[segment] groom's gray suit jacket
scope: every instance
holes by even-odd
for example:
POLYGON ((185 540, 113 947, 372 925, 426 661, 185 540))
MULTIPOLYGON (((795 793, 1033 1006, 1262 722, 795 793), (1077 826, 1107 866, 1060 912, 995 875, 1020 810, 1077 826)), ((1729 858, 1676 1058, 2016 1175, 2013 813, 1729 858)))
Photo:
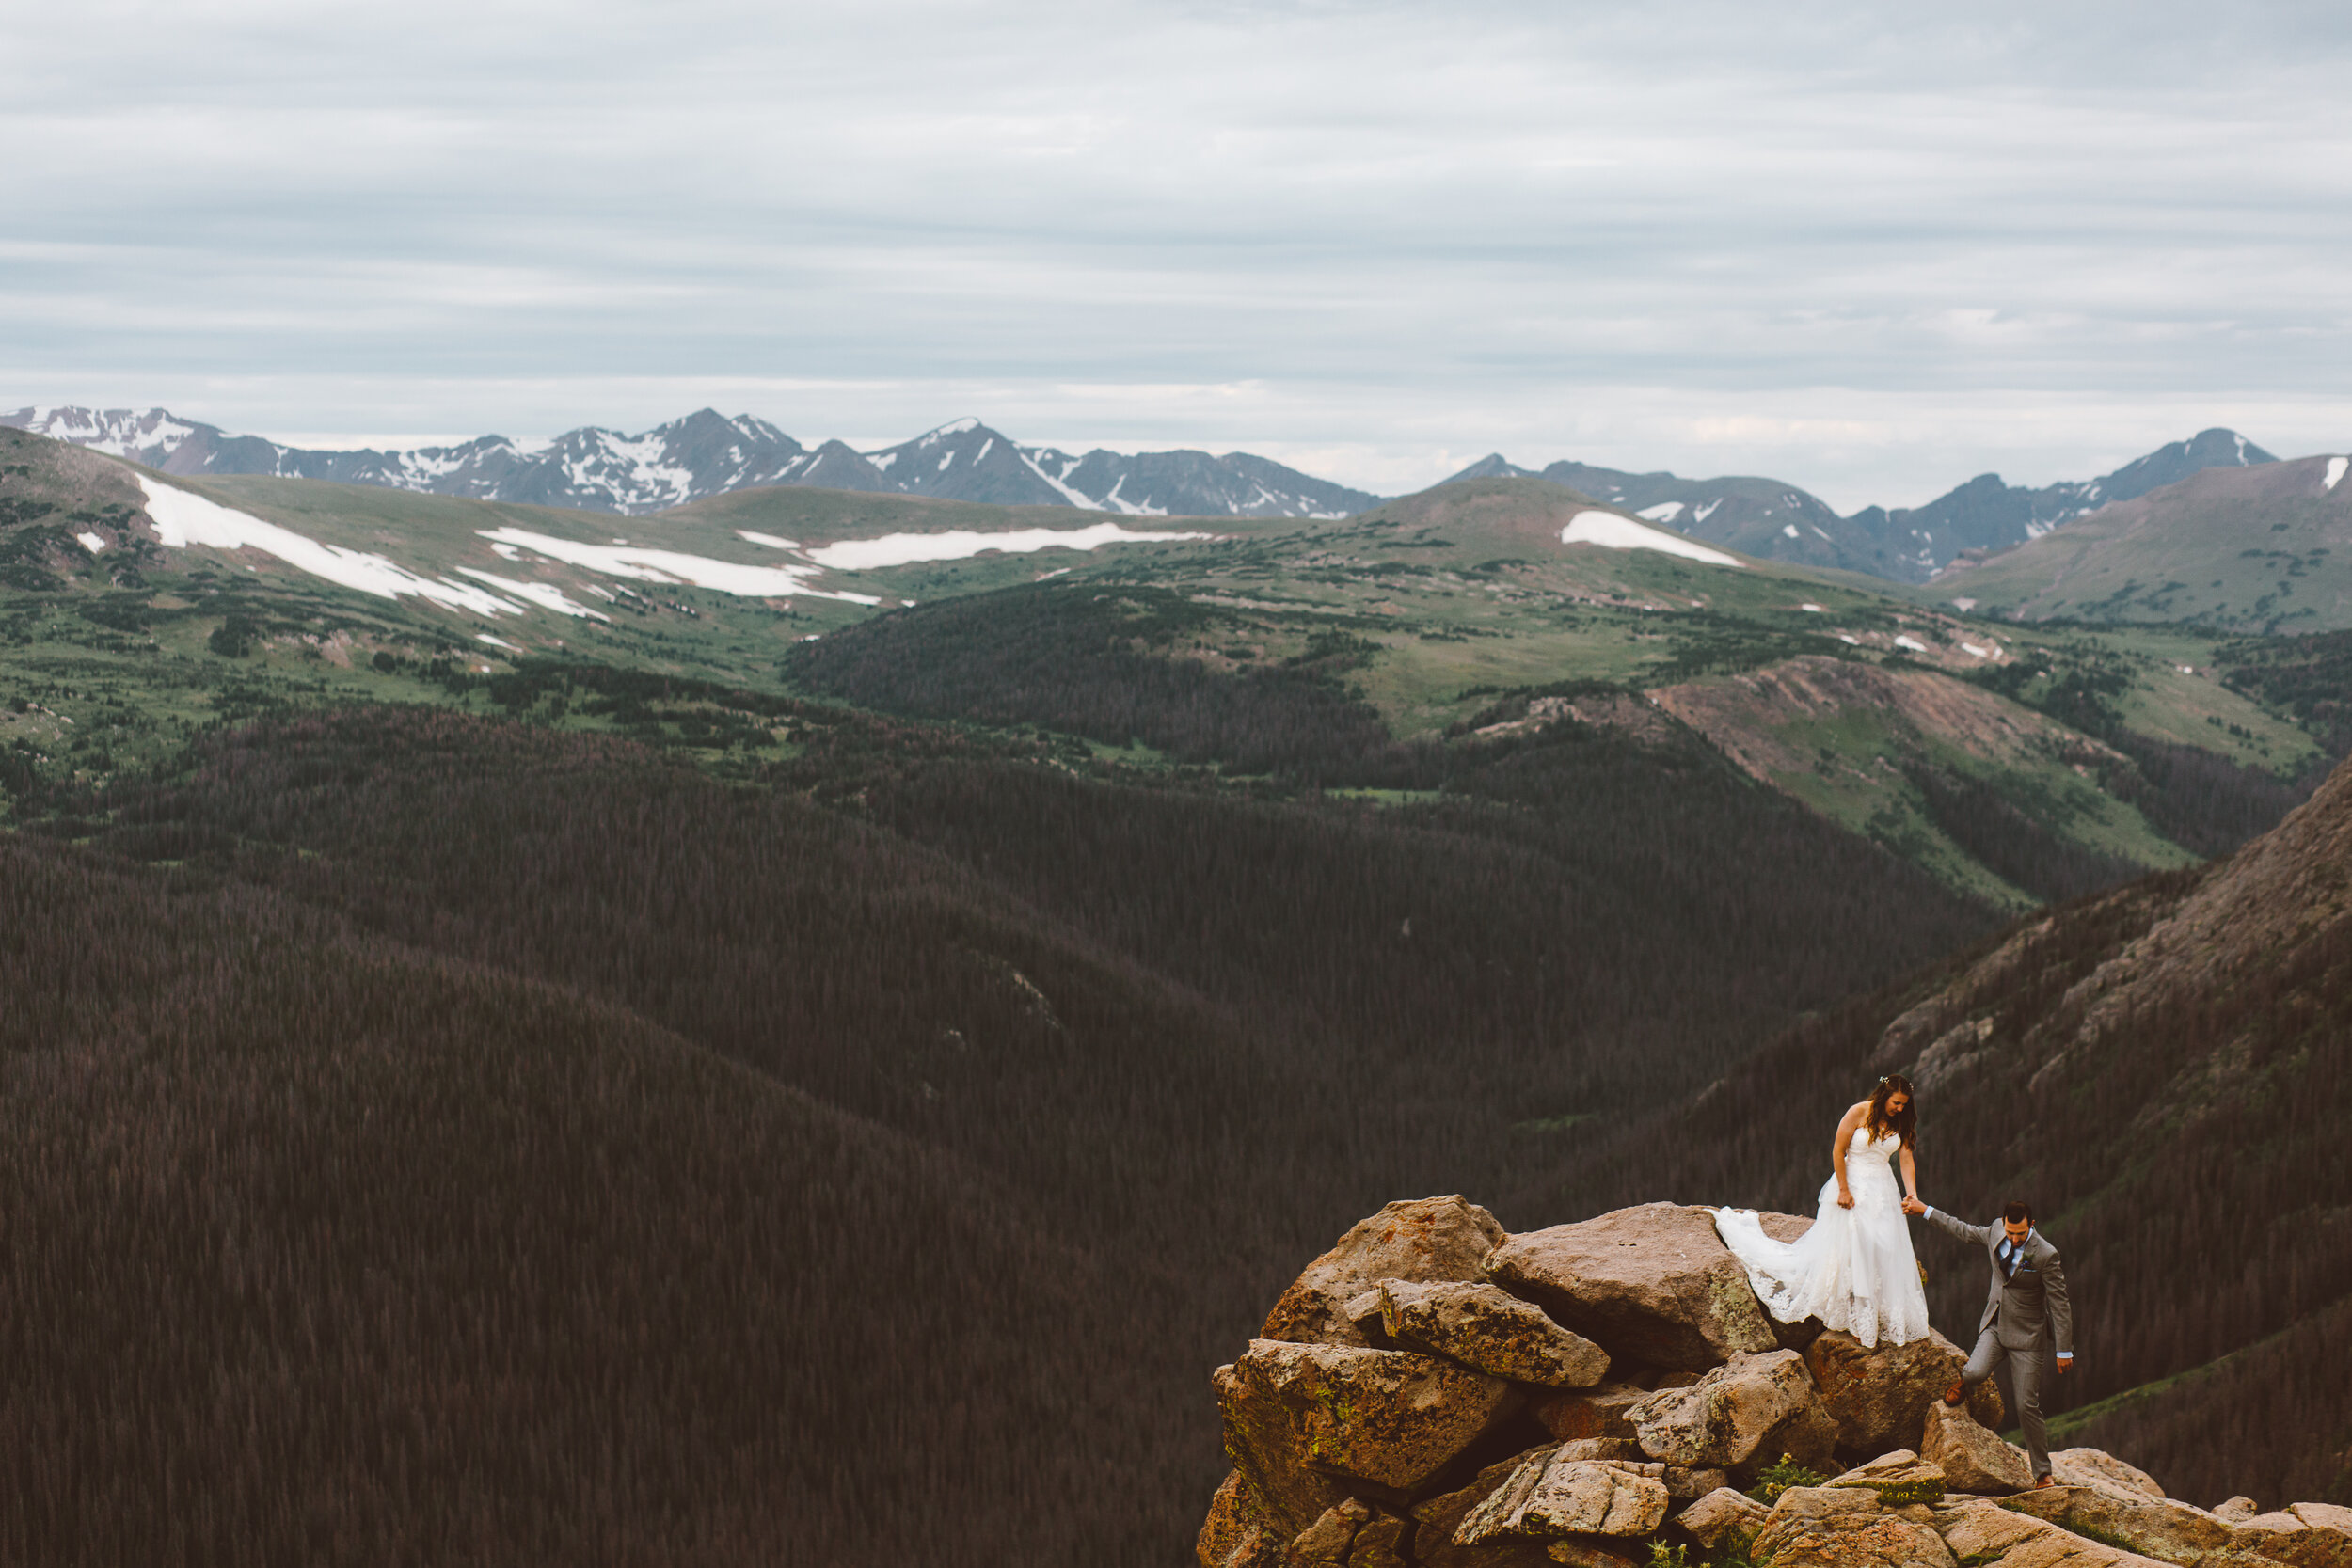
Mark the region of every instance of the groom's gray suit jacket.
POLYGON ((2071 1303, 2058 1250, 2036 1229, 2025 1243, 2025 1257, 2013 1274, 2005 1277, 1998 1252, 2007 1238, 2003 1225, 1969 1226, 1938 1209, 1931 1209, 1929 1218, 1950 1235, 1984 1245, 1992 1270, 1991 1291, 1979 1325, 1979 1335, 1997 1324, 1999 1344, 2006 1350, 2020 1352, 2050 1350, 2072 1355, 2071 1303))

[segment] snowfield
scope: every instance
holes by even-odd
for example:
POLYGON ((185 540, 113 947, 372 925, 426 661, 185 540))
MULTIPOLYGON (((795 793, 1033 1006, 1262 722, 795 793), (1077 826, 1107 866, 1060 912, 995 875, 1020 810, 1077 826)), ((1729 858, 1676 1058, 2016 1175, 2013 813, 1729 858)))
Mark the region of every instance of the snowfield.
POLYGON ((1589 544, 1615 549, 1650 549, 1708 563, 1739 568, 1743 564, 1731 555, 1696 543, 1682 536, 1655 529, 1617 514, 1592 510, 1577 514, 1560 534, 1564 544, 1589 544))
POLYGON ((452 609, 489 615, 524 612, 521 606, 469 585, 422 578, 378 555, 326 545, 193 493, 153 482, 143 474, 135 476, 147 498, 147 513, 166 547, 183 548, 199 545, 225 550, 255 547, 302 571, 349 588, 389 598, 409 594, 452 609))
POLYGON ((758 566, 722 562, 675 551, 631 546, 588 545, 509 527, 480 531, 483 537, 605 575, 658 583, 687 584, 747 597, 809 596, 876 606, 882 602, 878 596, 813 588, 808 580, 818 575, 816 568, 797 565, 758 566))
POLYGON ((1075 530, 1033 529, 989 532, 952 531, 936 533, 894 533, 872 539, 845 541, 806 550, 807 559, 818 565, 845 571, 862 571, 925 562, 964 559, 988 551, 1028 553, 1052 547, 1089 551, 1109 544, 1208 541, 1217 536, 1208 532, 1134 531, 1107 522, 1075 530))

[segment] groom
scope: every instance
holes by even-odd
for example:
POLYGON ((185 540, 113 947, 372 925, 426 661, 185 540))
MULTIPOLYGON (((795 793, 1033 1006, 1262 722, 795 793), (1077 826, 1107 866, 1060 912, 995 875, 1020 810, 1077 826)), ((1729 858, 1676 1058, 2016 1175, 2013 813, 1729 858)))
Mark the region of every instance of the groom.
POLYGON ((1961 1377, 1944 1395, 1946 1405, 1960 1406, 1970 1388, 1985 1381, 2005 1359, 2010 1363, 2036 1486, 2052 1485, 2051 1465, 2040 1398, 2043 1359, 2055 1348, 2056 1371, 2062 1376, 2073 1365, 2071 1304, 2058 1250, 2033 1227, 2030 1205, 2019 1200, 2005 1205, 2002 1226, 1972 1227, 1915 1198, 1903 1201, 1905 1213, 1923 1216, 1955 1237, 1985 1246, 1994 1270, 1979 1339, 1961 1377))

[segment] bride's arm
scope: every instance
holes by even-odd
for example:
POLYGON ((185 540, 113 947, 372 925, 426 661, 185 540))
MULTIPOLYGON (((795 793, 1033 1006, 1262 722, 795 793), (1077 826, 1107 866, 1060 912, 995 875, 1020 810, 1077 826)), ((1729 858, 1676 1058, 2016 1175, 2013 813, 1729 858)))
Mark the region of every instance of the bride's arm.
POLYGON ((1917 1198, 1917 1183, 1914 1149, 1907 1144, 1901 1148, 1899 1154, 1906 1192, 1914 1199, 1917 1198))
POLYGON ((1837 1203, 1841 1208, 1851 1209, 1854 1205, 1848 1180, 1847 1160, 1848 1147, 1852 1134, 1867 1109, 1867 1102, 1859 1102, 1849 1109, 1839 1122, 1833 1150, 1833 1168, 1838 1191, 1837 1203))

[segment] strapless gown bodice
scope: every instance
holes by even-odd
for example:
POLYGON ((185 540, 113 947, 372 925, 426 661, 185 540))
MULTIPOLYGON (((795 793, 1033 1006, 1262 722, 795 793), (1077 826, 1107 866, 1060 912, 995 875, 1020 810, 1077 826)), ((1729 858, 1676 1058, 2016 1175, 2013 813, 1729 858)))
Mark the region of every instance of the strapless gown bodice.
POLYGON ((1793 1323, 1818 1318, 1827 1328, 1851 1333, 1866 1345, 1910 1342, 1929 1333, 1927 1304, 1892 1163, 1901 1145, 1898 1134, 1872 1139, 1867 1127, 1855 1130, 1847 1146, 1847 1184, 1855 1202, 1851 1210, 1838 1206, 1836 1173, 1820 1188, 1815 1224, 1795 1243, 1782 1243, 1764 1233, 1756 1212, 1724 1208, 1713 1211, 1719 1234, 1746 1269, 1757 1295, 1775 1319, 1793 1323))

